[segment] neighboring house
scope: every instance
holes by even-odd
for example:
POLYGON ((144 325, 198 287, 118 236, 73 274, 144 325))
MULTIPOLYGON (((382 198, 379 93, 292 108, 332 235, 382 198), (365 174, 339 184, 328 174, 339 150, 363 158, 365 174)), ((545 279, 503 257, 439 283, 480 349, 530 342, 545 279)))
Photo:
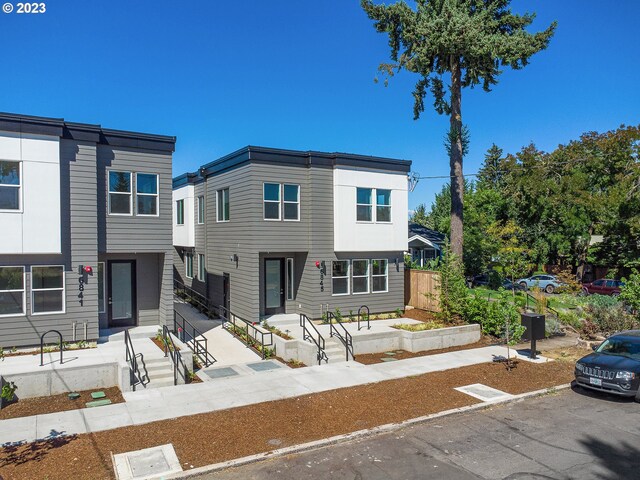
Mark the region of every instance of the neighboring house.
MULTIPOLYGON (((3 227, 0 239, 0 347, 39 345, 41 335, 51 329, 60 331, 65 341, 97 339, 102 328, 163 324, 172 318, 172 301, 171 174, 175 137, 153 135, 106 129, 98 125, 74 123, 59 119, 0 113, 0 220, 3 227)), ((56 341, 56 336, 46 337, 48 343, 56 341)))
POLYGON ((421 225, 414 223, 409 223, 408 228, 408 241, 409 253, 413 261, 418 265, 422 267, 430 260, 441 257, 441 251, 445 242, 445 235, 421 225))
POLYGON ((406 248, 405 226, 408 213, 407 175, 411 165, 410 161, 336 153, 307 152, 254 147, 246 147, 200 168, 198 172, 174 177, 174 210, 175 278, 201 292, 215 305, 226 305, 233 313, 251 321, 257 321, 266 315, 281 313, 304 313, 313 318, 320 318, 324 308, 340 309, 344 315, 367 304, 373 312, 391 311, 404 306, 403 252, 406 248))

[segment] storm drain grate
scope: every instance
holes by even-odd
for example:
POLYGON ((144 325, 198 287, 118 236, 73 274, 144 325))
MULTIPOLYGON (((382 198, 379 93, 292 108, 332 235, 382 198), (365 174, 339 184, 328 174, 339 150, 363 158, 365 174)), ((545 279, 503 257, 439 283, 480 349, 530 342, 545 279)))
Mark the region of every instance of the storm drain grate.
POLYGON ((207 375, 207 376, 213 379, 220 378, 235 376, 240 375, 237 371, 230 367, 222 367, 224 368, 219 368, 205 369, 201 371, 207 375))

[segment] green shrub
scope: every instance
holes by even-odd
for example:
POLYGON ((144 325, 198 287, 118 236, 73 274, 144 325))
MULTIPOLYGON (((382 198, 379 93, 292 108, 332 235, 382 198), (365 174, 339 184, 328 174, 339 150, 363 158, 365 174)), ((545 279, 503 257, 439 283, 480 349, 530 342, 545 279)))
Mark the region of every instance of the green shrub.
POLYGON ((562 324, 570 326, 579 331, 582 327, 582 322, 576 313, 572 311, 566 312, 559 311, 559 320, 562 324))
POLYGON ((464 316, 468 323, 479 323, 483 334, 501 338, 506 336, 506 322, 509 321, 509 338, 510 342, 516 342, 520 340, 524 331, 524 327, 522 327, 519 320, 520 316, 518 308, 508 301, 508 294, 502 293, 499 299, 495 301, 489 301, 485 299, 472 297, 468 298, 464 316))
POLYGON ((604 337, 620 331, 638 328, 640 322, 634 316, 627 312, 623 304, 618 302, 612 306, 592 305, 588 305, 585 311, 586 316, 589 321, 596 325, 598 330, 604 337))
POLYGON ((635 269, 628 279, 623 279, 625 284, 621 288, 620 300, 632 310, 638 319, 640 319, 640 273, 635 269))
POLYGON ((586 307, 588 309, 594 307, 612 307, 617 305, 620 303, 618 297, 603 295, 595 294, 591 295, 587 298, 586 307))

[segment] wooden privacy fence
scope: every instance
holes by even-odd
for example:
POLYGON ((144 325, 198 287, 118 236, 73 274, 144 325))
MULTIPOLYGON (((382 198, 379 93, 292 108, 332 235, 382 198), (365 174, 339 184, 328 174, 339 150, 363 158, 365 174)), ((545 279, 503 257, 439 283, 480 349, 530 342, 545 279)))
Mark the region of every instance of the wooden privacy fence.
POLYGON ((437 287, 437 272, 422 270, 406 269, 404 273, 405 277, 405 304, 417 308, 433 311, 439 311, 439 293, 437 287))

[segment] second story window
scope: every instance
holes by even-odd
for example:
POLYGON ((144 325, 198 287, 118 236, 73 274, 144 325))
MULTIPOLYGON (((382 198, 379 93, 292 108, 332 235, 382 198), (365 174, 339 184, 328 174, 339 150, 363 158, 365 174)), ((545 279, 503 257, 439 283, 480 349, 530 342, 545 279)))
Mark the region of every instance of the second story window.
POLYGON ((222 189, 217 191, 217 222, 224 222, 229 221, 230 217, 230 208, 229 193, 229 189, 222 189))
POLYGON ((158 175, 154 174, 136 173, 136 180, 137 213, 139 215, 158 216, 158 175))
POLYGON ((198 196, 198 210, 197 223, 200 224, 204 224, 205 222, 205 201, 204 196, 198 196))
POLYGON ((264 218, 266 220, 281 220, 280 211, 280 184, 276 183, 264 183, 263 190, 264 218))
POLYGON ((110 215, 132 215, 132 200, 131 177, 131 172, 109 171, 109 201, 108 210, 110 215))
POLYGON ((385 189, 376 189, 376 222, 391 222, 391 190, 385 189))
POLYGON ((299 192, 300 188, 299 185, 285 184, 283 186, 283 205, 284 221, 295 221, 300 220, 300 203, 299 192))
POLYGON ((176 224, 179 225, 184 225, 184 200, 182 199, 176 201, 176 224))
POLYGON ((356 201, 357 205, 357 218, 356 218, 358 222, 372 222, 372 188, 357 188, 357 197, 356 201))
POLYGON ((8 161, 0 161, 0 210, 20 210, 20 199, 21 179, 20 162, 8 161))

